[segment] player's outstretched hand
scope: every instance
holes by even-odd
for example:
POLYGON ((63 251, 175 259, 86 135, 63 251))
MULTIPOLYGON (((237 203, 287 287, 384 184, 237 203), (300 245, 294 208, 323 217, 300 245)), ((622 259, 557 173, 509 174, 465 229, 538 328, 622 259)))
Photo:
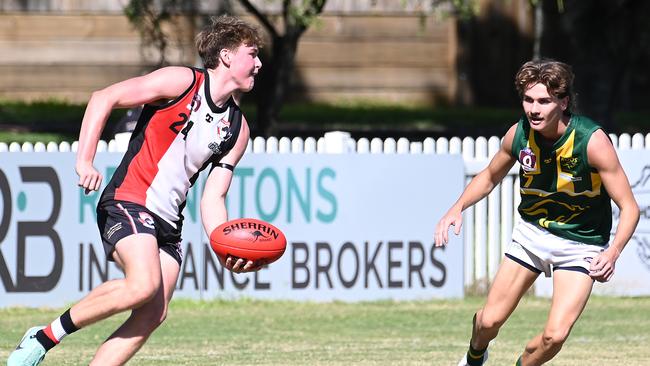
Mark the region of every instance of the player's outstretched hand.
POLYGON ((606 282, 610 280, 614 273, 615 269, 615 263, 618 258, 620 254, 616 249, 611 247, 602 252, 591 261, 590 271, 589 275, 595 280, 601 282, 606 282))
POLYGON ((228 256, 224 265, 227 269, 233 272, 238 273, 249 272, 256 271, 262 268, 262 265, 257 265, 252 261, 247 261, 241 258, 235 258, 231 256, 228 256))
POLYGON ((447 244, 449 240, 449 236, 448 231, 450 226, 454 226, 454 233, 459 236, 462 225, 462 212, 459 210, 457 210, 452 207, 438 223, 436 229, 434 237, 435 241, 435 246, 439 247, 443 246, 447 244))
POLYGON ((76 171, 79 176, 78 186, 84 188, 86 194, 90 193, 90 191, 97 191, 100 189, 102 181, 102 176, 94 167, 92 163, 82 162, 76 164, 76 171))

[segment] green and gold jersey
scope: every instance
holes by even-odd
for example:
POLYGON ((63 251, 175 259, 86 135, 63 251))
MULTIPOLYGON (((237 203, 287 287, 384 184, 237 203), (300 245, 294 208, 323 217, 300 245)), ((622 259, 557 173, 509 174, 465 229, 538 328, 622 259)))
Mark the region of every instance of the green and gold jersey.
POLYGON ((612 215, 611 200, 596 170, 588 165, 587 145, 592 134, 601 127, 586 117, 573 115, 564 133, 555 143, 545 142, 539 134, 530 128, 528 120, 524 117, 519 120, 513 141, 511 154, 520 162, 520 184, 521 202, 518 209, 522 219, 541 227, 560 237, 593 245, 604 245, 608 244, 612 223, 612 215))

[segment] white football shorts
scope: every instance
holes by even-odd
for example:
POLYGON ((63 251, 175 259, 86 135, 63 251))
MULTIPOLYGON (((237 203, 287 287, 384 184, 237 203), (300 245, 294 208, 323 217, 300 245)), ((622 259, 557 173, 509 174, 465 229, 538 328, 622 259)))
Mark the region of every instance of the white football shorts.
POLYGON ((546 230, 523 220, 519 219, 515 225, 512 235, 512 241, 505 254, 509 258, 536 273, 544 273, 546 277, 550 277, 552 271, 560 269, 577 271, 589 274, 591 260, 607 248, 608 246, 600 246, 587 244, 559 237, 546 230))

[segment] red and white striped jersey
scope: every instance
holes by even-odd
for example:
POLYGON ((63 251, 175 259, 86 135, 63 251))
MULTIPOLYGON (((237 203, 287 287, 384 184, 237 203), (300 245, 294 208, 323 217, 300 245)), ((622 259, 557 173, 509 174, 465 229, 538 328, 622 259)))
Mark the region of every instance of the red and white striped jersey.
POLYGON ((103 193, 100 203, 112 200, 119 200, 131 202, 144 206, 176 228, 180 229, 183 217, 181 212, 185 204, 187 192, 197 179, 200 172, 210 164, 218 162, 234 145, 239 135, 242 117, 241 111, 231 97, 222 107, 217 107, 211 98, 208 74, 206 70, 193 68, 194 80, 188 89, 175 99, 163 105, 145 105, 132 136, 126 153, 103 193))

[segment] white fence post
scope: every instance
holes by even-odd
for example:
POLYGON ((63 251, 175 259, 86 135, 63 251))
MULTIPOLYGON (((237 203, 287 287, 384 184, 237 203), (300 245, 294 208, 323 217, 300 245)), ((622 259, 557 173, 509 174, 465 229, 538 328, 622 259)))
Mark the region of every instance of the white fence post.
POLYGON ((34 147, 32 143, 30 142, 25 142, 22 144, 21 151, 24 152, 32 152, 34 151, 34 147))
POLYGON ((366 138, 365 137, 359 139, 356 144, 356 152, 359 154, 366 154, 370 153, 370 141, 366 138))
POLYGON ((59 145, 58 147, 58 151, 63 152, 69 152, 71 151, 71 147, 70 143, 66 141, 62 141, 59 145))
POLYGON ((303 153, 305 152, 304 143, 303 139, 298 137, 294 137, 291 141, 291 152, 294 154, 298 154, 303 153))
POLYGON ((624 133, 619 136, 618 143, 618 148, 621 150, 629 150, 631 147, 631 137, 628 133, 624 133))
POLYGON ((348 142, 351 138, 350 132, 338 131, 333 131, 324 133, 325 148, 325 152, 331 154, 341 154, 348 153, 348 142))
POLYGON ((316 152, 319 153, 326 153, 326 142, 324 137, 319 137, 316 143, 316 148, 317 148, 316 152))
POLYGON ((279 153, 283 154, 291 153, 291 141, 290 139, 286 137, 282 137, 279 141, 279 153))
POLYGON ((396 152, 396 143, 395 139, 391 138, 388 138, 384 140, 383 149, 383 153, 386 154, 395 154, 396 152))
POLYGON ((447 138, 443 137, 440 137, 436 142, 436 154, 447 154, 449 151, 449 142, 447 138))
POLYGON ((632 137, 632 149, 636 150, 639 149, 643 149, 644 147, 644 136, 640 133, 635 133, 632 137))
POLYGON ((278 140, 276 137, 272 136, 266 140, 266 147, 265 152, 268 154, 274 154, 278 153, 278 140))
POLYGON ((111 139, 108 143, 107 151, 110 152, 118 152, 118 145, 115 139, 111 139))
POLYGON ((460 138, 456 137, 452 137, 449 142, 449 153, 452 154, 458 154, 462 152, 462 142, 460 138))
POLYGON ((373 154, 379 154, 383 153, 383 143, 381 139, 377 138, 373 138, 370 143, 370 153, 373 154))
POLYGON ((316 139, 312 137, 308 137, 304 142, 304 153, 307 154, 313 154, 317 152, 317 143, 316 139))
MULTIPOLYGON (((97 152, 104 152, 108 151, 108 144, 107 142, 103 140, 99 140, 98 144, 97 145, 97 152)), ((78 144, 77 145, 78 147, 78 144)))
POLYGON ((115 147, 115 151, 122 152, 126 152, 130 139, 132 135, 132 132, 123 132, 115 134, 114 138, 116 146, 115 147))
POLYGON ((42 142, 36 142, 34 145, 34 151, 37 152, 46 152, 46 145, 42 142))
POLYGON ((253 143, 253 153, 264 153, 265 151, 266 141, 263 137, 259 136, 258 136, 254 138, 253 143))
POLYGON ((426 138, 423 143, 423 150, 424 154, 434 154, 436 149, 436 145, 434 139, 430 137, 426 138))
POLYGON ((423 152, 423 144, 420 142, 411 142, 409 147, 411 155, 412 154, 422 154, 423 152))
POLYGON ((409 153, 410 143, 408 139, 402 137, 397 140, 397 154, 407 154, 409 153))

